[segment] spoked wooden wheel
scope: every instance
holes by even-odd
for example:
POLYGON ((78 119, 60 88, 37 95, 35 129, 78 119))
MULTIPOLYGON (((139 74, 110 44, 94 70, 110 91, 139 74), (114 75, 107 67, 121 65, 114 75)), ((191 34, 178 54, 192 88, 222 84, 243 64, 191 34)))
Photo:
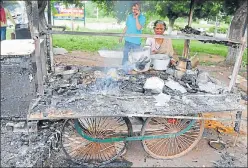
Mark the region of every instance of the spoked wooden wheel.
MULTIPOLYGON (((62 148, 66 155, 69 159, 76 163, 85 165, 90 166, 95 166, 108 163, 112 161, 123 153, 126 147, 127 142, 120 141, 122 142, 102 143, 98 143, 89 141, 83 138, 76 130, 74 124, 75 120, 67 120, 64 124, 62 132, 62 148)), ((77 120, 79 125, 86 135, 95 138, 100 139, 107 138, 120 137, 124 137, 131 136, 132 132, 132 128, 130 120, 128 118, 116 117, 94 117, 90 118, 81 118, 77 120)))
MULTIPOLYGON (((142 143, 145 150, 148 154, 157 159, 170 159, 179 157, 184 155, 194 148, 201 138, 202 135, 204 130, 204 122, 200 120, 196 120, 193 126, 187 131, 184 134, 177 136, 169 138, 158 139, 148 140, 143 140, 142 143)), ((144 135, 161 135, 165 134, 178 133, 188 127, 192 120, 188 119, 179 119, 157 118, 147 118, 142 128, 141 134, 144 135)))

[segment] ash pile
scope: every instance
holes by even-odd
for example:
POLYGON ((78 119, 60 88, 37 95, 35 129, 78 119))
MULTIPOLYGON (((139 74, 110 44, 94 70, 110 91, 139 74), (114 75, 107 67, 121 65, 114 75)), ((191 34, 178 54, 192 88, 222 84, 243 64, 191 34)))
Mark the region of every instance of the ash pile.
POLYGON ((57 67, 56 72, 47 79, 45 86, 45 96, 77 96, 83 93, 96 94, 108 94, 113 95, 132 94, 151 95, 161 93, 167 94, 172 96, 177 95, 182 95, 202 93, 221 94, 227 91, 227 87, 220 81, 212 77, 206 72, 199 71, 196 67, 193 68, 188 65, 189 61, 187 59, 185 65, 180 65, 176 67, 171 67, 164 71, 155 71, 151 70, 146 72, 128 75, 123 72, 122 69, 112 68, 88 67, 75 67, 69 66, 61 67, 57 67))
POLYGON ((59 121, 38 123, 36 131, 28 132, 26 123, 22 121, 17 121, 1 120, 1 167, 48 167, 49 164, 47 162, 54 151, 58 151, 59 143, 59 136, 61 128, 63 123, 59 121))
MULTIPOLYGON (((219 104, 221 110, 228 108, 222 104, 229 104, 229 99, 224 96, 227 92, 227 87, 219 81, 211 77, 208 73, 199 71, 197 68, 198 60, 189 61, 184 59, 179 62, 176 66, 172 65, 165 70, 161 71, 150 70, 133 74, 127 74, 120 68, 82 67, 76 67, 68 66, 56 68, 55 73, 50 75, 46 80, 45 87, 45 94, 39 97, 31 103, 31 113, 33 118, 39 117, 40 114, 45 117, 53 115, 58 116, 58 114, 63 115, 71 115, 75 113, 80 113, 80 111, 88 111, 87 115, 106 115, 107 112, 113 115, 128 114, 126 113, 135 114, 151 113, 156 114, 169 113, 174 115, 179 112, 185 114, 193 110, 198 111, 200 103, 203 111, 212 110, 216 109, 216 105, 219 104), (217 95, 216 100, 208 96, 210 95, 217 95), (132 106, 137 103, 140 106, 132 106), (208 97, 204 97, 205 93, 208 97), (215 106, 212 105, 215 101, 215 106), (201 97, 195 97, 199 95, 201 97), (165 106, 170 108, 164 108, 165 106)), ((230 105, 230 109, 234 109, 234 105, 230 105)), ((230 99, 236 100, 236 95, 230 99)))

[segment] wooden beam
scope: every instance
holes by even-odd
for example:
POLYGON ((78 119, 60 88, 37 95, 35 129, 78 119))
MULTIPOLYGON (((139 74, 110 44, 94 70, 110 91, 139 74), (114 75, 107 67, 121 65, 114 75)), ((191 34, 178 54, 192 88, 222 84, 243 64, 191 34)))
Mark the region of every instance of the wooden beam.
MULTIPOLYGON (((186 39, 184 43, 183 57, 189 58, 189 54, 190 50, 189 45, 190 47, 190 40, 188 39, 186 39)), ((192 20, 194 8, 194 1, 196 0, 191 0, 190 6, 190 10, 188 20, 188 26, 191 27, 192 20)))
POLYGON ((231 79, 229 85, 228 91, 231 92, 233 88, 235 85, 237 77, 242 61, 242 57, 244 53, 245 47, 246 49, 247 37, 247 31, 246 31, 244 36, 242 38, 242 43, 241 43, 239 52, 236 58, 235 64, 233 70, 231 79))
POLYGON ((38 91, 39 95, 44 95, 43 77, 42 68, 42 63, 40 55, 40 45, 39 28, 39 16, 38 5, 38 1, 32 1, 31 4, 32 2, 33 19, 33 37, 35 44, 35 55, 37 71, 37 77, 38 87, 38 91))
POLYGON ((173 96, 168 103, 168 106, 156 106, 155 98, 152 96, 145 96, 141 94, 137 93, 121 94, 93 94, 85 93, 78 96, 70 97, 61 95, 55 96, 49 96, 43 99, 43 95, 31 101, 29 114, 32 114, 33 118, 39 117, 50 119, 50 117, 72 117, 72 118, 76 116, 80 118, 83 117, 107 117, 111 116, 126 117, 155 117, 183 115, 195 114, 207 112, 221 112, 240 111, 244 110, 244 106, 239 106, 240 95, 236 94, 223 94, 219 95, 207 94, 197 94, 185 95, 184 99, 179 99, 173 96), (42 102, 45 100, 47 102, 56 102, 57 106, 53 103, 50 104, 42 102), (185 103, 185 99, 192 103, 185 103))
POLYGON ((40 56, 42 68, 43 81, 45 77, 46 79, 47 73, 47 65, 46 67, 47 63, 47 57, 45 56, 44 47, 46 46, 43 46, 47 44, 44 43, 44 39, 41 43, 40 48, 40 56))

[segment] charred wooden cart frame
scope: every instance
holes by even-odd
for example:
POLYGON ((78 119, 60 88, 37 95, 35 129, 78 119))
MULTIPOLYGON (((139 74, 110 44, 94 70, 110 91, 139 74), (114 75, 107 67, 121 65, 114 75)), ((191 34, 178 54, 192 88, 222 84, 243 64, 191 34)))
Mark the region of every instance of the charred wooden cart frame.
MULTIPOLYGON (((136 95, 131 96, 123 95, 117 97, 114 95, 85 95, 72 101, 76 108, 63 107, 55 109, 49 106, 44 105, 39 107, 40 114, 33 111, 38 102, 44 95, 44 74, 41 74, 42 68, 39 57, 39 39, 37 18, 38 14, 38 7, 37 2, 33 1, 34 15, 34 30, 35 50, 37 66, 38 86, 39 98, 31 102, 29 111, 28 120, 43 120, 66 119, 63 128, 61 141, 63 145, 63 150, 68 157, 75 162, 87 165, 96 165, 105 164, 110 162, 122 154, 126 148, 127 142, 136 140, 141 141, 146 152, 155 158, 164 159, 169 159, 182 156, 194 148, 201 138, 204 128, 204 120, 230 120, 221 118, 204 118, 200 113, 208 112, 231 111, 238 111, 236 116, 235 125, 235 131, 239 133, 239 129, 241 120, 242 109, 239 105, 240 97, 231 93, 237 77, 246 41, 243 39, 239 42, 226 39, 217 38, 193 35, 182 35, 178 36, 168 35, 146 35, 148 34, 136 35, 131 34, 123 36, 139 37, 158 37, 162 38, 216 41, 223 41, 231 45, 238 45, 240 52, 234 67, 232 77, 229 86, 229 93, 221 95, 212 95, 208 94, 200 95, 186 95, 187 98, 196 103, 194 107, 187 104, 183 103, 176 99, 172 99, 169 103, 169 107, 155 107, 155 103, 152 101, 153 97, 136 95), (132 126, 129 117, 147 117, 142 127, 140 136, 133 136, 132 126), (154 108, 146 108, 146 106, 140 106, 138 110, 129 111, 124 107, 127 103, 131 106, 138 105, 140 101, 146 101, 154 108), (97 109, 96 103, 100 103, 107 107, 114 107, 111 112, 108 108, 97 109), (82 101, 91 101, 90 105, 86 107, 78 106, 82 101), (116 101, 124 106, 116 106, 116 101), (99 100, 98 102, 92 100, 92 98, 99 100), (128 102, 127 99, 133 99, 128 102), (220 101, 213 101, 216 99, 220 101)), ((124 34, 112 33, 78 32, 68 31, 55 31, 49 30, 47 34, 61 34, 80 35, 103 36, 122 36, 124 34)))

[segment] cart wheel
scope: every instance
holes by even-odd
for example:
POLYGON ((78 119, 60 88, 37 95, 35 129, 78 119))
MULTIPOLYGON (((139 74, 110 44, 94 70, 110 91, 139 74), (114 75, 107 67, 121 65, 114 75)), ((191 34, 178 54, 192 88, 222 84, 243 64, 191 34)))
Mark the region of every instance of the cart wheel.
MULTIPOLYGON (((112 161, 123 153, 128 143, 126 142, 98 143, 89 141, 85 139, 80 135, 77 132, 74 125, 75 120, 67 120, 64 124, 62 131, 62 139, 61 137, 62 144, 62 148, 64 152, 69 159, 75 163, 84 165, 89 166, 97 166, 108 163, 112 161)), ((101 139, 105 138, 122 137, 132 136, 132 126, 130 121, 128 118, 116 117, 92 117, 90 118, 81 118, 77 120, 84 133, 91 137, 101 139)))
MULTIPOLYGON (((143 140, 142 143, 145 150, 148 154, 157 159, 170 159, 179 157, 184 155, 194 148, 201 138, 202 135, 204 130, 204 121, 200 120, 197 120, 191 128, 185 133, 176 137, 159 139, 147 140, 143 140)), ((147 135, 159 135, 179 132, 186 128, 190 123, 193 120, 187 119, 179 119, 157 118, 147 118, 144 125, 143 125, 141 133, 142 136, 147 135)))

